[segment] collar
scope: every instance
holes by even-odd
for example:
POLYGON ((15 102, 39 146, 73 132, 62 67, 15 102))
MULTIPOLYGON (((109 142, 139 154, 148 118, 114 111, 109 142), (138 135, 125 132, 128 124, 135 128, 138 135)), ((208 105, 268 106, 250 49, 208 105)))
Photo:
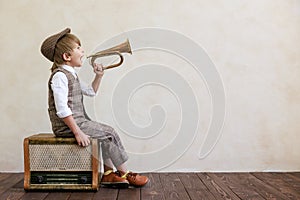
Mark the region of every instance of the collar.
POLYGON ((76 78, 77 78, 77 74, 74 68, 75 67, 73 67, 66 65, 62 65, 62 68, 72 73, 72 75, 76 78))

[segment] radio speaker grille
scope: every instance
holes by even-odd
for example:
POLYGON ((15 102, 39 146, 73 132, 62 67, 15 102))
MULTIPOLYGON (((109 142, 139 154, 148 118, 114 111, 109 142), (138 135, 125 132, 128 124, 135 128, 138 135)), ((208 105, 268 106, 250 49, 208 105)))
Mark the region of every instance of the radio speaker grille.
POLYGON ((92 163, 91 144, 89 147, 83 148, 77 145, 63 144, 51 144, 39 145, 35 144, 29 146, 30 162, 30 167, 31 171, 45 171, 43 170, 52 171, 58 171, 62 170, 75 171, 87 171, 92 170, 92 163))

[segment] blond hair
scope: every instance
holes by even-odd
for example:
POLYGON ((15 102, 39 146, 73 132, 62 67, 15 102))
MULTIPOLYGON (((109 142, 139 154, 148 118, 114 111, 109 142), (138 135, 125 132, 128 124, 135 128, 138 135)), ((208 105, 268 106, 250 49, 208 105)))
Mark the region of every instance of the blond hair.
POLYGON ((76 44, 80 45, 81 47, 81 43, 79 39, 74 35, 70 33, 66 33, 56 44, 54 54, 54 60, 53 65, 51 69, 52 72, 59 66, 64 64, 65 62, 64 57, 63 59, 63 54, 66 53, 69 55, 74 50, 72 49, 76 48, 76 44))

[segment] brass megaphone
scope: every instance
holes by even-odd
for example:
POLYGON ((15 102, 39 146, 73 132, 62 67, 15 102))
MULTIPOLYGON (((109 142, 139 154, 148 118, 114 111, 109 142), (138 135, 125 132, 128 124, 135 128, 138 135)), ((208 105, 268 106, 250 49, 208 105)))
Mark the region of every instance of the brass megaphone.
POLYGON ((100 57, 108 56, 113 55, 118 55, 120 56, 120 60, 118 63, 107 66, 104 66, 103 69, 104 70, 120 66, 123 63, 124 59, 121 53, 128 53, 132 54, 131 48, 128 38, 126 41, 120 44, 105 50, 100 51, 94 54, 87 57, 87 58, 91 58, 90 62, 92 66, 93 66, 96 59, 100 57))

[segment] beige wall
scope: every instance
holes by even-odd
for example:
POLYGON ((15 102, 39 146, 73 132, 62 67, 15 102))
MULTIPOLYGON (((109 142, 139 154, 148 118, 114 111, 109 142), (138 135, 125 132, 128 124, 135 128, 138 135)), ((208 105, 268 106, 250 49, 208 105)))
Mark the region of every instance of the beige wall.
MULTIPOLYGON (((176 31, 190 38, 203 47, 217 68, 224 84, 226 96, 226 118, 221 137, 209 155, 200 159, 198 155, 209 125, 210 101, 202 81, 190 75, 190 84, 196 94, 200 110, 198 131, 192 144, 182 156, 167 167, 160 169, 166 171, 255 171, 274 170, 285 171, 300 170, 300 147, 299 143, 300 133, 300 83, 299 79, 300 71, 300 1, 269 0, 239 1, 235 0, 225 1, 218 0, 208 1, 142 1, 132 0, 96 1, 92 0, 82 1, 36 1, 16 0, 12 1, 2 0, 0 4, 0 18, 1 22, 0 39, 1 59, 0 88, 1 95, 0 104, 0 136, 1 142, 0 171, 23 171, 23 155, 22 142, 25 137, 40 132, 51 132, 47 112, 47 81, 49 74, 50 63, 42 57, 39 51, 41 42, 45 37, 66 27, 71 27, 73 32, 80 37, 87 54, 97 47, 102 42, 118 34, 138 28, 155 27, 176 31)), ((109 108, 112 88, 114 80, 123 75, 121 69, 113 72, 107 72, 101 88, 104 92, 96 97, 103 103, 88 102, 88 109, 93 117, 110 124, 117 128, 128 151, 146 153, 172 141, 174 129, 170 124, 174 123, 173 114, 167 115, 169 122, 162 132, 162 137, 148 141, 131 139, 118 128, 109 108)), ((139 103, 139 97, 133 100, 141 112, 137 114, 133 107, 133 119, 141 123, 147 123, 147 113, 152 102, 139 103)), ((137 160, 129 163, 131 169, 142 170, 152 170, 137 160)), ((146 63, 149 58, 145 54, 145 59, 140 55, 135 60, 133 56, 128 59, 127 65, 136 62, 140 64, 146 63)), ((155 93, 160 94, 160 101, 168 101, 162 90, 155 93)), ((163 162, 167 155, 162 155, 156 162, 163 162)))

